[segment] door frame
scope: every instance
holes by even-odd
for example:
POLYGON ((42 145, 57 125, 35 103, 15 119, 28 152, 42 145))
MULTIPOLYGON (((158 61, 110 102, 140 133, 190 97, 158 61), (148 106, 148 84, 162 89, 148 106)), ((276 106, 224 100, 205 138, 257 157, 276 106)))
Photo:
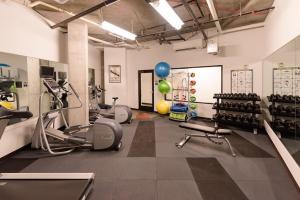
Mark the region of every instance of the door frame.
POLYGON ((139 106, 139 110, 147 111, 152 112, 154 112, 154 70, 138 70, 138 96, 139 106), (142 106, 141 103, 142 103, 141 100, 141 74, 144 73, 151 73, 152 75, 152 107, 142 106))

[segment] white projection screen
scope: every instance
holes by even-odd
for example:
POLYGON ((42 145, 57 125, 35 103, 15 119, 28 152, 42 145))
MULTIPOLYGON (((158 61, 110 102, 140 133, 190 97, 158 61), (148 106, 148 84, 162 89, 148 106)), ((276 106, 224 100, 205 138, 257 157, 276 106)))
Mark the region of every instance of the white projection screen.
MULTIPOLYGON (((216 99, 213 99, 213 95, 217 93, 222 93, 222 66, 218 65, 219 66, 196 67, 184 68, 180 68, 176 69, 176 68, 171 69, 171 73, 176 73, 183 72, 191 74, 191 73, 195 73, 195 77, 194 78, 190 78, 190 80, 195 80, 197 84, 193 87, 196 89, 196 93, 194 95, 196 98, 196 102, 199 103, 215 103, 216 99)), ((166 94, 166 100, 171 100, 171 96, 170 92, 167 96, 166 94)), ((168 80, 171 81, 171 80, 168 76, 168 80)))

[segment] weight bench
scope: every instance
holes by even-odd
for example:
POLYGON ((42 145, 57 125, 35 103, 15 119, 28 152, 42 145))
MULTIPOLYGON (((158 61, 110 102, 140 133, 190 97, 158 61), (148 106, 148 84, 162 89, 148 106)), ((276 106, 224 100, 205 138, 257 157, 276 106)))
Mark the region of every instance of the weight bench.
POLYGON ((203 135, 199 134, 185 134, 184 138, 178 143, 174 144, 179 148, 182 148, 191 138, 192 137, 202 137, 206 138, 213 143, 216 144, 220 145, 224 143, 223 142, 213 140, 216 139, 225 140, 229 147, 232 155, 233 156, 235 157, 236 155, 232 147, 230 141, 223 135, 227 134, 231 134, 232 132, 232 130, 228 129, 220 129, 216 127, 210 127, 196 124, 188 123, 187 123, 184 122, 179 124, 179 127, 189 129, 198 131, 204 133, 203 135))

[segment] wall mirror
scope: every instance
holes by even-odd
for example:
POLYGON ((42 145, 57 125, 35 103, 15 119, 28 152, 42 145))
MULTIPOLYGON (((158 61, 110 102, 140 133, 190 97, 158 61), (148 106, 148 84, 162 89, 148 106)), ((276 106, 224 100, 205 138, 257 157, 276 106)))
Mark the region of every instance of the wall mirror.
MULTIPOLYGON (((6 108, 16 110, 14 109, 23 110, 29 110, 29 104, 28 91, 29 93, 28 84, 27 57, 23 56, 0 52, 0 105, 6 108)), ((18 122, 21 120, 11 120, 8 124, 13 124, 18 122)))
MULTIPOLYGON (((46 77, 50 77, 54 79, 62 84, 67 82, 68 76, 68 65, 56 62, 35 58, 0 52, 0 104, 5 107, 9 109, 18 110, 28 110, 32 112, 34 117, 37 117, 39 113, 39 100, 41 92, 45 89, 42 83, 42 79, 46 77)), ((55 103, 53 99, 46 95, 44 98, 42 110, 44 112, 55 108, 55 103)), ((10 125, 22 121, 18 119, 19 120, 11 120, 9 123, 10 125)))
POLYGON ((276 134, 297 163, 300 167, 300 36, 299 36, 281 48, 265 60, 263 66, 263 101, 264 113, 267 120, 276 134))

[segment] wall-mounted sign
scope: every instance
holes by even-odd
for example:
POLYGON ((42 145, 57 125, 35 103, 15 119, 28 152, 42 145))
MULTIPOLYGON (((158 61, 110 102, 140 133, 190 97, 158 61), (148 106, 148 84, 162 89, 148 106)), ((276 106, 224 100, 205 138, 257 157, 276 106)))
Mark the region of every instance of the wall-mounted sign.
POLYGON ((231 93, 252 93, 253 91, 253 70, 251 69, 245 69, 241 70, 232 70, 231 73, 231 93))
POLYGON ((274 94, 285 95, 300 95, 300 68, 298 67, 291 68, 293 67, 289 68, 274 68, 273 71, 273 92, 274 94))
POLYGON ((121 66, 119 65, 109 65, 109 83, 121 83, 121 66))

